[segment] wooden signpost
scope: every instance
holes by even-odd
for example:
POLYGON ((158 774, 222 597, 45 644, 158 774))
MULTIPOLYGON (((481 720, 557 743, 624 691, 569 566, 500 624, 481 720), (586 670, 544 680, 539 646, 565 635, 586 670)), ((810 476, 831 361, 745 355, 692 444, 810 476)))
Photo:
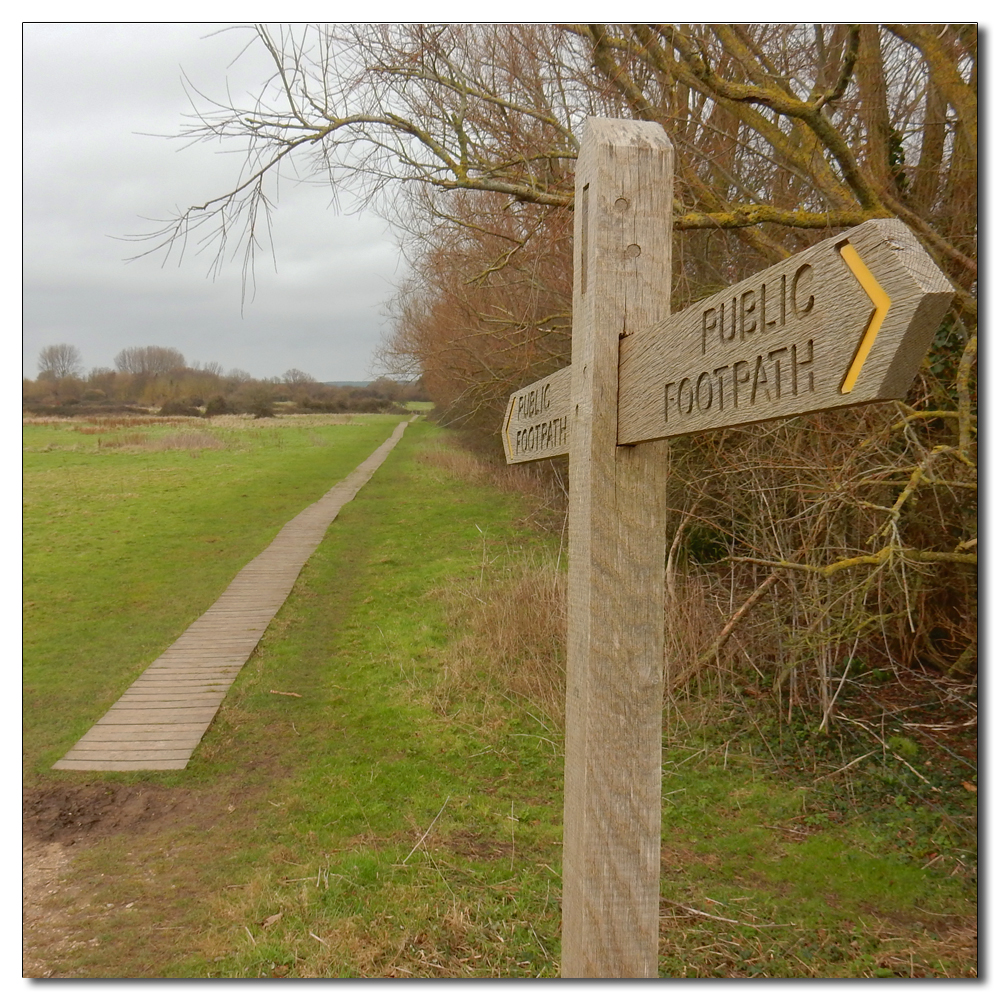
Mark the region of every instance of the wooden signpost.
POLYGON ((895 220, 872 220, 790 258, 675 315, 669 316, 674 153, 661 126, 644 122, 589 119, 576 169, 572 365, 511 395, 501 432, 508 463, 570 455, 568 631, 563 879, 562 976, 569 978, 645 978, 657 976, 659 908, 666 469, 665 438, 688 433, 904 396, 952 297, 951 286, 905 225, 895 220))

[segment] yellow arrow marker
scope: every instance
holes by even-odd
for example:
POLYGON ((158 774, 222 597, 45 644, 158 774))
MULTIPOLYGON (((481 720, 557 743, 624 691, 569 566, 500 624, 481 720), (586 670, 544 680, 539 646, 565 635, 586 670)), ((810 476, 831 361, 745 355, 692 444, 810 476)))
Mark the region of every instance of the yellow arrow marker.
POLYGON ((853 388, 891 304, 891 300, 854 248, 849 242, 845 242, 838 247, 842 257, 873 303, 874 308, 863 336, 840 389, 842 394, 849 393, 853 388))

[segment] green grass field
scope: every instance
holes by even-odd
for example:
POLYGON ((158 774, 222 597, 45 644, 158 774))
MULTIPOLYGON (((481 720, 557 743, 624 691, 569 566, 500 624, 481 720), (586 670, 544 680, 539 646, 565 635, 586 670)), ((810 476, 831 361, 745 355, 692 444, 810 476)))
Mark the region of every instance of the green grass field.
MULTIPOLYGON (((25 664, 26 781, 32 802, 70 802, 94 824, 79 836, 57 888, 44 904, 49 926, 28 935, 46 972, 63 977, 365 977, 552 977, 559 971, 562 745, 558 719, 522 685, 508 685, 515 655, 499 640, 476 640, 481 615, 516 593, 516 580, 558 577, 559 538, 534 531, 527 501, 470 473, 438 427, 418 421, 355 501, 344 508, 234 686, 186 771, 95 775, 48 768, 294 513, 328 488, 388 435, 394 419, 366 418, 363 424, 231 429, 228 448, 202 451, 64 450, 80 443, 72 426, 26 429, 28 643, 25 664)), ((846 793, 792 772, 777 735, 728 718, 670 735, 664 753, 661 975, 675 977, 966 977, 975 975, 975 896, 967 845, 940 816, 929 819, 906 805, 875 816, 845 806, 846 793)))
POLYGON ((66 420, 24 427, 24 638, 25 764, 28 771, 45 770, 118 698, 127 685, 220 595, 237 571, 267 545, 283 524, 349 472, 391 432, 399 417, 365 416, 347 423, 315 418, 262 425, 231 419, 210 427, 195 419, 153 422, 130 419, 94 424, 66 420))

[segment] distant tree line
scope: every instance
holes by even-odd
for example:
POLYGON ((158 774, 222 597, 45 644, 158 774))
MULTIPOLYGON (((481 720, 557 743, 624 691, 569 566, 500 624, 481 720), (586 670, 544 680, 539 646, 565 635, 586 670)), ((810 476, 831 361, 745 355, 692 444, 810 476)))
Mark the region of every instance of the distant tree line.
POLYGON ((188 366, 182 353, 174 348, 154 346, 124 348, 114 358, 115 368, 94 367, 85 375, 80 349, 67 343, 44 347, 38 357, 38 377, 23 383, 23 406, 28 412, 47 414, 141 409, 167 415, 208 416, 246 412, 263 418, 281 412, 386 412, 403 409, 406 403, 428 399, 419 380, 404 382, 382 377, 364 386, 336 386, 320 383, 306 372, 293 367, 277 378, 256 379, 240 368, 223 369, 217 362, 188 366))

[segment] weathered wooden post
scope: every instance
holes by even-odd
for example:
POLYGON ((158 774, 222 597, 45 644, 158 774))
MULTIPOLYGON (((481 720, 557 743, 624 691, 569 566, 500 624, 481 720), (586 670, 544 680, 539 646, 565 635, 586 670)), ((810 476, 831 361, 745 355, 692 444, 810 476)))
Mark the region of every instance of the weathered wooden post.
POLYGON ((573 443, 570 462, 568 624, 563 881, 563 976, 574 978, 641 978, 657 976, 660 835, 666 467, 664 441, 625 447, 617 446, 619 341, 667 317, 670 301, 673 153, 662 127, 651 123, 589 119, 577 165, 570 437, 573 443))
POLYGON ((950 284, 905 225, 894 218, 866 221, 669 317, 673 151, 661 127, 643 122, 588 119, 576 175, 572 365, 511 394, 501 434, 511 464, 570 454, 568 638, 563 879, 562 975, 571 978, 641 978, 657 976, 660 830, 666 439, 685 434, 904 396, 953 296, 950 284))

